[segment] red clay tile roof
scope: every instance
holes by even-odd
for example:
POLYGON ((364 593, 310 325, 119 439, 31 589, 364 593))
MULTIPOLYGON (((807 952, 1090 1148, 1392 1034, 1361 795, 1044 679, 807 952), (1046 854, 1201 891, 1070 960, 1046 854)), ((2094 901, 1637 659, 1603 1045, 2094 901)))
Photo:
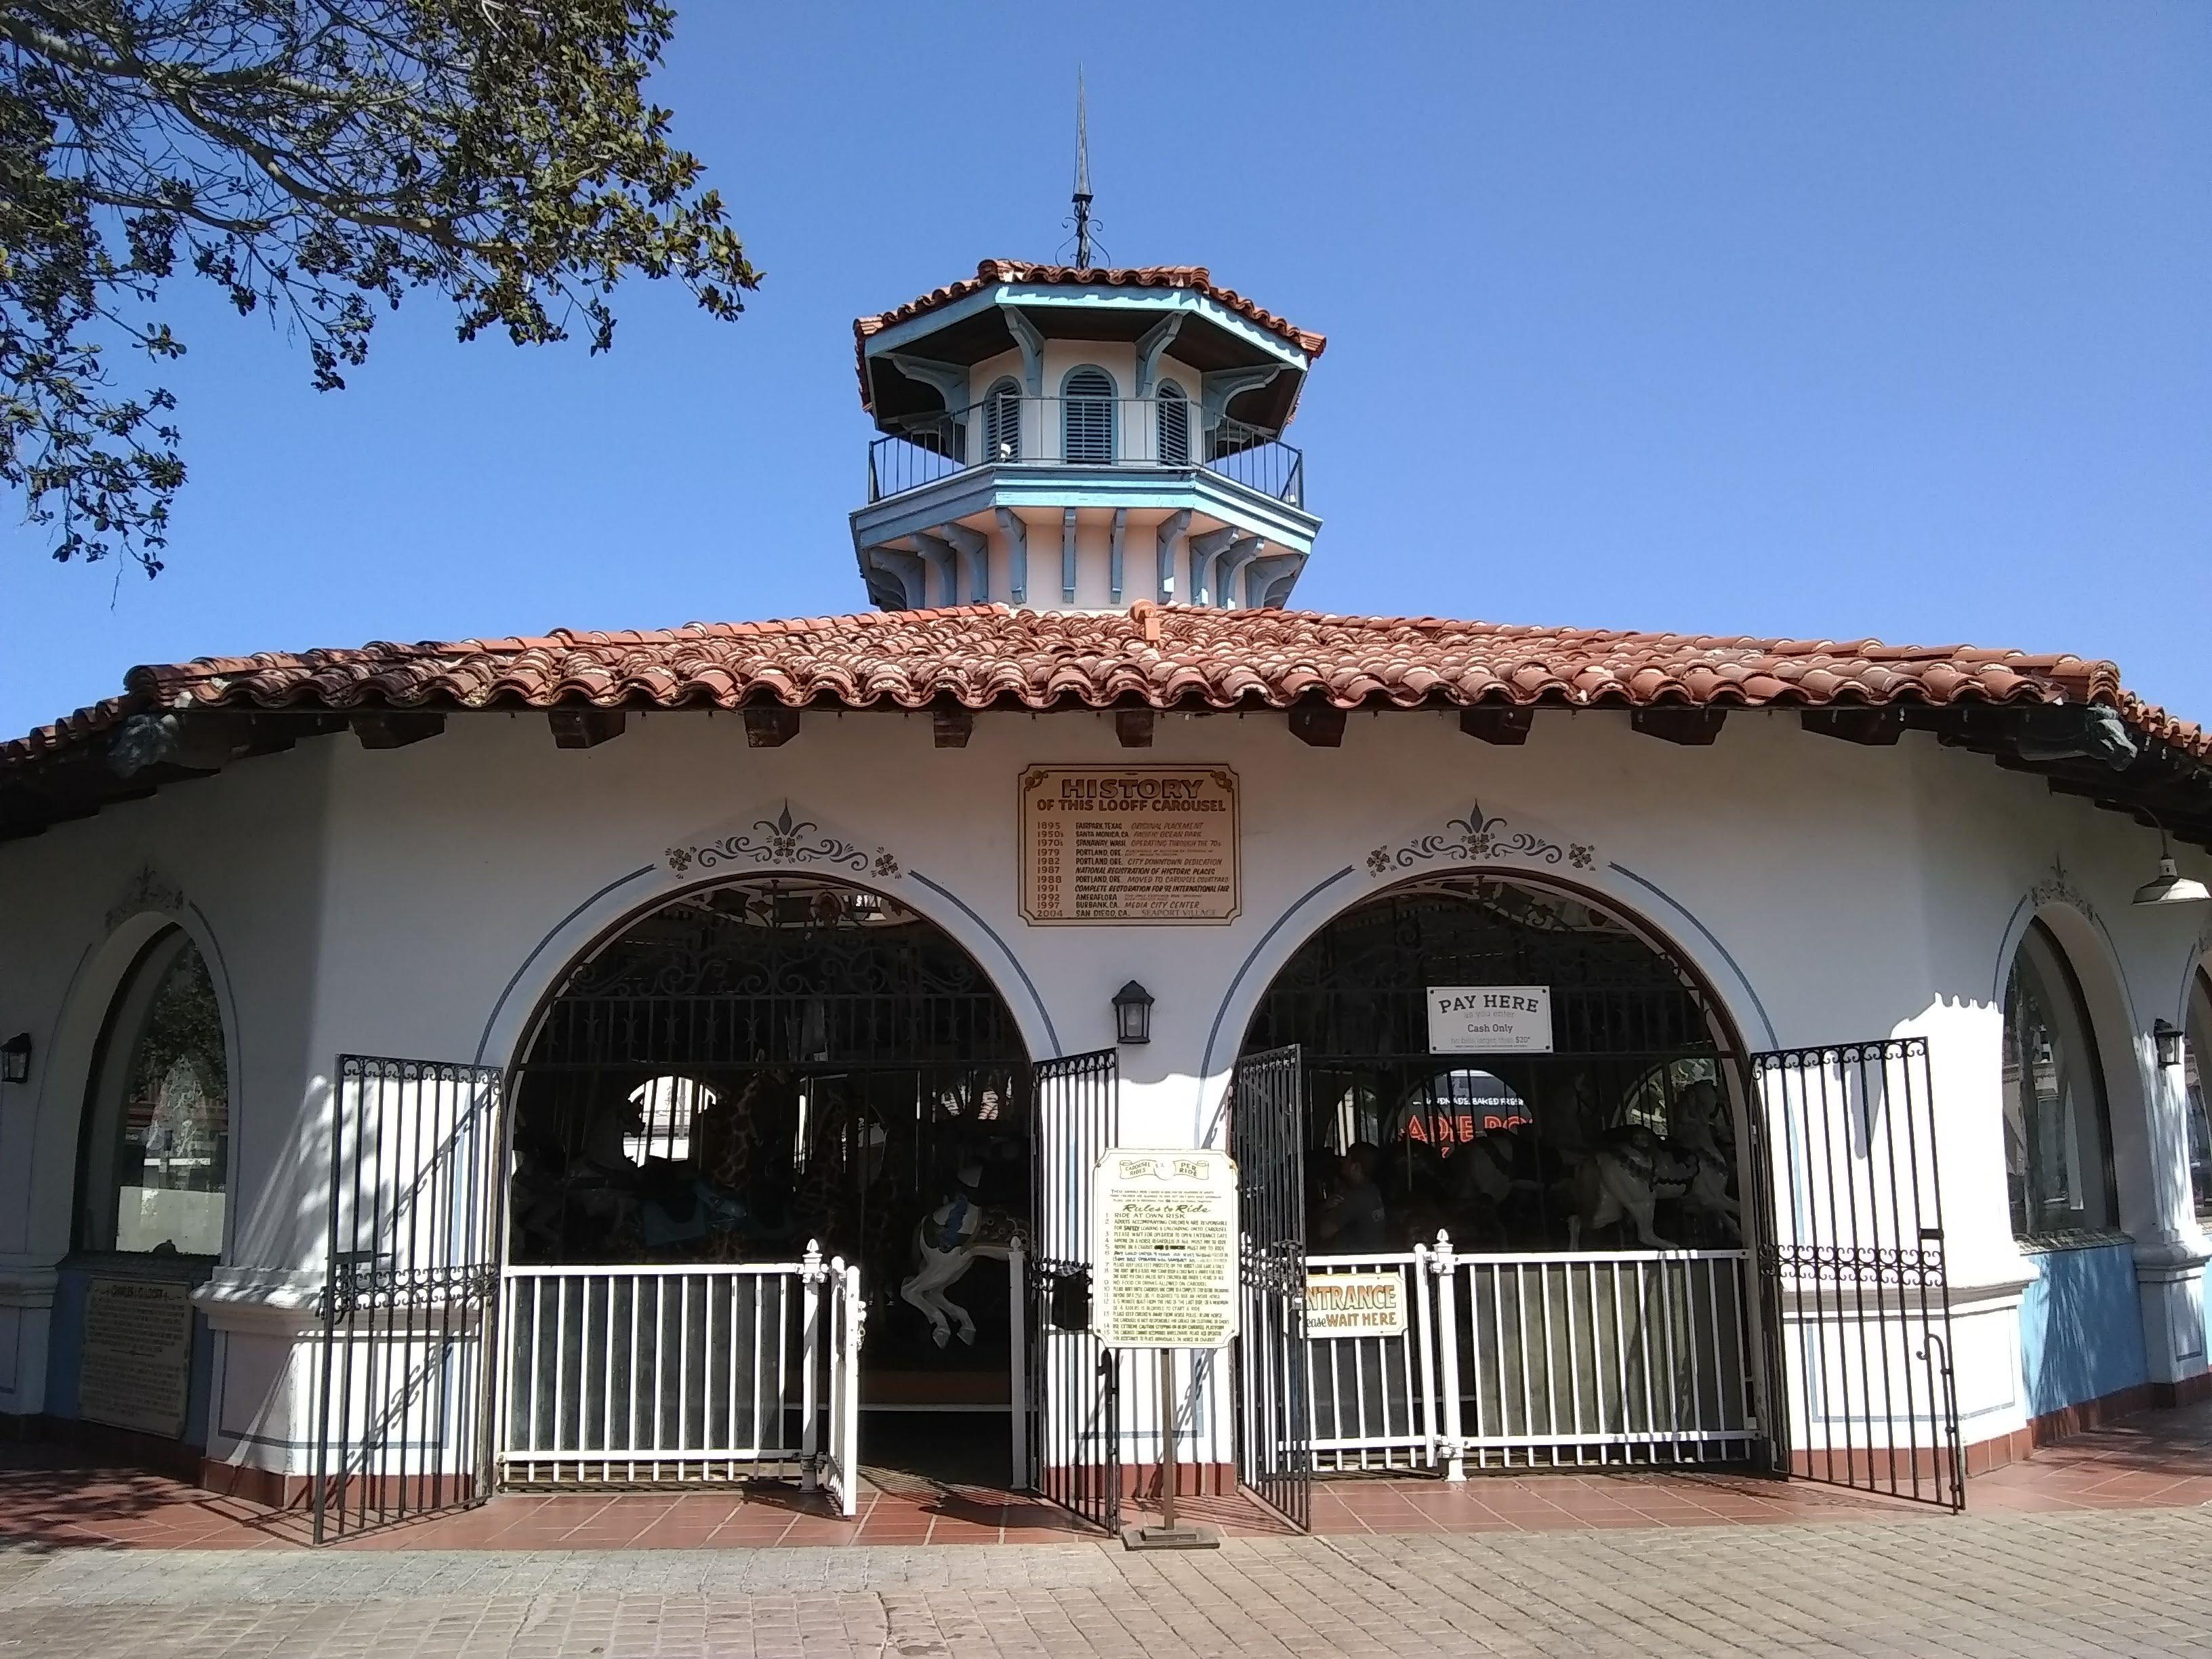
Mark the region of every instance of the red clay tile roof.
POLYGON ((734 708, 747 702, 914 709, 936 703, 1035 710, 1113 706, 1226 709, 1319 702, 1341 708, 1462 707, 1481 703, 1592 708, 1674 704, 1741 707, 2092 703, 2111 706, 2136 731, 2201 760, 2212 760, 2212 737, 2125 691, 2112 663, 1960 646, 1931 647, 1507 626, 1473 622, 1155 606, 1145 602, 1128 613, 1041 612, 994 605, 612 633, 559 631, 544 637, 263 654, 131 670, 125 695, 0 746, 0 772, 76 745, 142 709, 276 710, 734 708))
POLYGON ((995 283, 1182 289, 1195 291, 1301 349, 1310 358, 1317 358, 1326 348, 1326 336, 1299 328, 1234 290, 1215 285, 1206 266, 1092 268, 1040 264, 1006 259, 985 259, 979 264, 975 276, 936 289, 890 312, 854 319, 855 349, 864 407, 873 408, 866 364, 866 342, 875 333, 957 301, 995 283))

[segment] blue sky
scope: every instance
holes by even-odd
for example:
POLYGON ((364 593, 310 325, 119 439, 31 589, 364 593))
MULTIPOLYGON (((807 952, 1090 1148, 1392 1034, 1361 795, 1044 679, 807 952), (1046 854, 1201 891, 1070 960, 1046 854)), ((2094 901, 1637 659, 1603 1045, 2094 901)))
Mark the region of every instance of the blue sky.
POLYGON ((726 196, 767 283, 742 320, 718 325, 672 289, 633 285, 613 355, 453 342, 449 315, 425 295, 381 325, 372 360, 343 394, 315 394, 296 343, 181 285, 167 309, 192 349, 174 374, 191 474, 162 575, 51 563, 28 530, 0 548, 0 729, 13 733, 114 690, 129 665, 216 653, 838 611, 864 605, 844 518, 861 493, 867 428, 855 398, 848 324, 1000 256, 1052 258, 1064 241, 1075 66, 1087 70, 1102 244, 1118 263, 1194 263, 1330 340, 1293 428, 1324 529, 1297 602, 1322 609, 1734 633, 2015 645, 2117 658, 2145 695, 2212 720, 2212 8, 2178 3, 1379 5, 744 7, 690 0, 659 90, 726 196))

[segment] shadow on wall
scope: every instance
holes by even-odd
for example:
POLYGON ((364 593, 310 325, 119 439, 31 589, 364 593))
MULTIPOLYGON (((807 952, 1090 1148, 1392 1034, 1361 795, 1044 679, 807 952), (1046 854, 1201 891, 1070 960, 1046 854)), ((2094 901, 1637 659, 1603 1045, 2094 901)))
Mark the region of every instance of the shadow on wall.
POLYGON ((2030 1416, 2042 1415, 2144 1383, 2148 1381, 2132 1244, 2121 1243, 2033 1253, 2041 1273, 2023 1296, 2021 1312, 2023 1364, 2030 1416))

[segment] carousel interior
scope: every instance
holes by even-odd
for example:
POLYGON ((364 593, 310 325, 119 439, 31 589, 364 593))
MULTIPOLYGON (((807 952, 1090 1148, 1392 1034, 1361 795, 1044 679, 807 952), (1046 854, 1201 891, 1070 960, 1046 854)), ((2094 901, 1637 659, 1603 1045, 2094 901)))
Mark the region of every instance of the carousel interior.
POLYGON ((860 1266, 870 1311, 861 1387, 864 1409, 918 1422, 875 1421, 874 1443, 944 1441, 942 1413, 1004 1413, 1010 1404, 1009 1244, 1026 1231, 1031 1196, 1027 1057, 1005 1004, 963 949, 893 899, 838 883, 779 878, 738 882, 688 896, 632 924, 575 968, 548 1006, 517 1074, 508 1259, 518 1265, 797 1261, 810 1246, 860 1266))
POLYGON ((1342 915, 1307 944, 1272 984, 1250 1028, 1248 1053, 1296 1042, 1304 1055, 1308 1247, 1314 1255, 1407 1249, 1447 1231, 1458 1250, 1517 1252, 1680 1246, 1723 1249, 1741 1243, 1733 1060, 1723 1027, 1692 977, 1626 925, 1565 892, 1475 877, 1397 889, 1342 915), (1549 987, 1554 1042, 1547 1054, 1432 1054, 1425 1014, 1429 987, 1549 987))

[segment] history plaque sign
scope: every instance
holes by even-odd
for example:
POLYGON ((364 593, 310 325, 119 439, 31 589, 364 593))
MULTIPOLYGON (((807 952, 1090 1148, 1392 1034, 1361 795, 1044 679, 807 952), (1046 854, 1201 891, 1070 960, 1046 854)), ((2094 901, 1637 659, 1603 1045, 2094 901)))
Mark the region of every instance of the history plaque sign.
POLYGON ((1020 791, 1022 912, 1029 922, 1045 925, 1223 923, 1234 920, 1240 908, 1237 779, 1225 766, 1084 766, 1039 765, 1024 770, 1020 791))
POLYGON ((1114 1347, 1218 1349, 1229 1343, 1237 1333, 1238 1251, 1237 1188, 1235 1166, 1226 1154, 1216 1151, 1115 1149, 1101 1157, 1094 1173, 1097 1291, 1094 1327, 1107 1345, 1114 1347))
POLYGON ((89 1420, 173 1438, 182 1435, 187 1410, 191 1321, 188 1287, 180 1283, 94 1278, 88 1287, 78 1410, 89 1420))

